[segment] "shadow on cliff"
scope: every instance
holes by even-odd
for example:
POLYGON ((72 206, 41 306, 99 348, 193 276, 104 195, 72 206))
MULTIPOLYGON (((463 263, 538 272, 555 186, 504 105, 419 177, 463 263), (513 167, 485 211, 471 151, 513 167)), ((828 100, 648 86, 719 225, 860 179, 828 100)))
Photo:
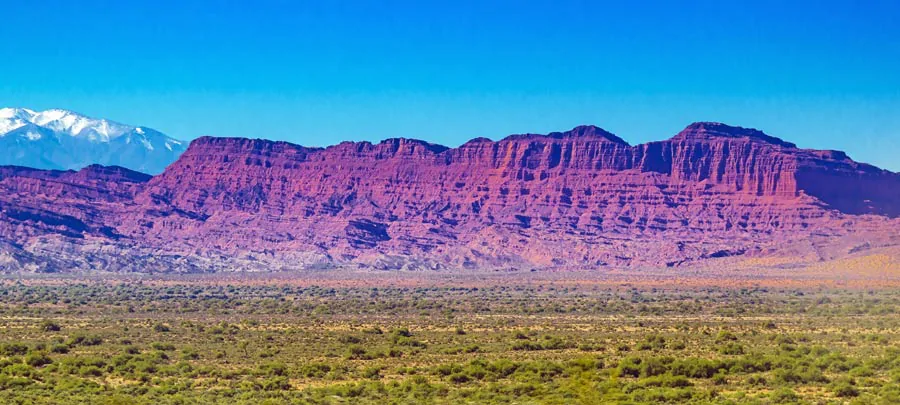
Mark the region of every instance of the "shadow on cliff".
POLYGON ((870 171, 860 173, 830 172, 818 170, 800 170, 796 175, 798 187, 809 195, 817 198, 830 207, 844 213, 853 215, 872 214, 896 218, 900 217, 900 174, 875 169, 870 171))

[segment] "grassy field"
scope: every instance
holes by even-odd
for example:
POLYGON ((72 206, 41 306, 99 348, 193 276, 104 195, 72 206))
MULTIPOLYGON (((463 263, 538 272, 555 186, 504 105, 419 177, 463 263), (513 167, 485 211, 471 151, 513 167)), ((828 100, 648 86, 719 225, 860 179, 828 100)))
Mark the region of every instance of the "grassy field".
POLYGON ((481 279, 452 280, 439 283, 367 282, 364 275, 347 282, 335 279, 299 283, 261 278, 212 282, 204 279, 112 280, 7 280, 0 288, 0 404, 195 404, 369 403, 386 404, 451 403, 580 404, 615 403, 837 403, 882 404, 900 403, 900 292, 895 289, 678 286, 567 282, 491 283, 481 279))

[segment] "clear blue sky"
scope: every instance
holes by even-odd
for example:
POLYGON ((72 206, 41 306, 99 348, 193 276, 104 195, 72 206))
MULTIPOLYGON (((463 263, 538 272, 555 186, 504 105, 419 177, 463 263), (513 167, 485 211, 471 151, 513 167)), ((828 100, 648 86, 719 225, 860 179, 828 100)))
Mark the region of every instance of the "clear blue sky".
POLYGON ((158 129, 182 140, 204 135, 258 137, 287 140, 306 145, 327 145, 343 140, 376 140, 395 136, 414 137, 454 146, 478 135, 496 139, 510 133, 559 131, 590 122, 636 143, 667 138, 692 121, 718 121, 761 129, 805 147, 844 149, 854 158, 897 171, 900 165, 900 1, 637 1, 383 1, 373 2, 327 1, 208 1, 85 1, 6 2, 3 7, 0 105, 43 109, 57 107, 158 129))

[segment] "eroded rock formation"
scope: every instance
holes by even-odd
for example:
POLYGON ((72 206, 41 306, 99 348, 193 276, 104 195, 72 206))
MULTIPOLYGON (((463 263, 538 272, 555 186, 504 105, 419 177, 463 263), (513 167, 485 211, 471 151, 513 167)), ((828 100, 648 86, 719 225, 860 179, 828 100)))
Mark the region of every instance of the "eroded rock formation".
MULTIPOLYGON (((559 133, 512 135, 496 142, 478 137, 454 149, 410 139, 389 139, 376 144, 352 141, 325 148, 309 148, 282 142, 233 138, 198 138, 164 173, 151 177, 123 169, 92 166, 78 172, 41 171, 12 167, 0 168, 0 236, 8 242, 7 267, 21 266, 35 240, 63 244, 77 254, 92 254, 106 243, 121 254, 180 258, 170 267, 176 271, 186 261, 215 269, 248 266, 247 262, 278 269, 347 265, 389 268, 673 266, 729 256, 794 254, 823 257, 846 253, 841 238, 870 239, 881 244, 895 243, 900 205, 900 175, 853 161, 842 152, 807 150, 760 132, 716 123, 694 123, 669 140, 633 146, 598 127, 583 126, 559 133), (90 244, 90 253, 79 249, 90 244)), ((101 263, 97 268, 117 270, 101 263)))

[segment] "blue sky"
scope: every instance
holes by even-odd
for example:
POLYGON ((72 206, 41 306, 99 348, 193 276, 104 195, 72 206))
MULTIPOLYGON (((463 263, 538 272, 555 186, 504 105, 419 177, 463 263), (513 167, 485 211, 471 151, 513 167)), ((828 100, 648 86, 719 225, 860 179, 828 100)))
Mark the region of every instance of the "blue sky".
POLYGON ((758 128, 808 148, 844 149, 854 158, 900 172, 900 2, 894 1, 536 1, 336 1, 178 2, 164 1, 11 2, 4 4, 0 72, 0 104, 38 109, 61 108, 160 130, 183 140, 205 135, 282 139, 306 145, 328 145, 344 140, 376 140, 404 135, 453 146, 480 135, 495 139, 511 133, 561 131, 580 124, 596 124, 634 143, 668 138, 692 121, 717 121, 758 128))

